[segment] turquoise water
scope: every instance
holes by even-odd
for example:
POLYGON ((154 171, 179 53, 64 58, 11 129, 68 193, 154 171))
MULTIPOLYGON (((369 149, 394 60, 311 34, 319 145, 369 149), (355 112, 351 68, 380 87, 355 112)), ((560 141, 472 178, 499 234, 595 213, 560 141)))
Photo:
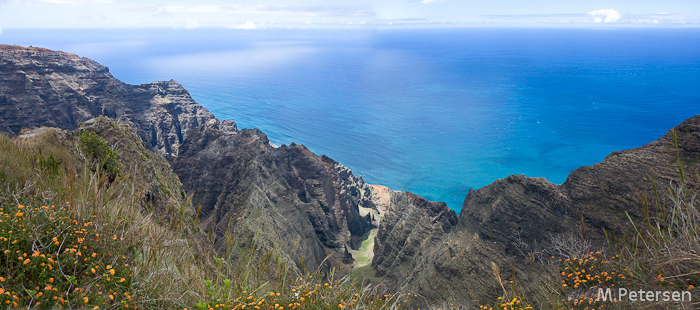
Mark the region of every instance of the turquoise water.
POLYGON ((132 84, 174 79, 190 91, 193 98, 221 119, 234 119, 241 128, 261 128, 275 144, 301 143, 346 165, 367 182, 386 185, 395 190, 409 190, 433 200, 444 201, 458 211, 469 188, 478 188, 511 174, 523 174, 562 183, 574 168, 599 162, 612 151, 636 147, 652 141, 683 120, 700 112, 700 29, 424 29, 402 30, 270 30, 254 31, 202 29, 190 30, 4 30, 0 38, 1 43, 39 46, 72 52, 107 65, 115 77, 132 84))

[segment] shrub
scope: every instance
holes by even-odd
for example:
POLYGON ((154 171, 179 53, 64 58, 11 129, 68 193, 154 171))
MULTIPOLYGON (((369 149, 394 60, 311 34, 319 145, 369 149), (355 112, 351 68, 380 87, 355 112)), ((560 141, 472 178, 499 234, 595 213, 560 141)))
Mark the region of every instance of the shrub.
POLYGON ((39 157, 38 160, 39 166, 43 169, 47 171, 50 176, 57 176, 63 164, 63 160, 54 156, 55 155, 51 154, 46 157, 39 157))
POLYGON ((101 233, 96 233, 95 223, 78 218, 64 207, 20 205, 15 206, 4 204, 0 208, 0 241, 3 245, 0 255, 0 264, 3 268, 0 279, 0 307, 23 308, 31 307, 50 308, 80 308, 90 305, 104 308, 127 305, 139 292, 131 287, 132 275, 131 268, 123 256, 113 250, 119 248, 123 238, 117 238, 116 234, 106 234, 110 229, 100 228, 101 233))
POLYGON ((91 169, 106 174, 110 181, 113 181, 119 175, 120 169, 120 161, 118 152, 110 148, 105 141, 92 131, 85 130, 81 133, 79 138, 80 142, 80 150, 90 161, 91 169))

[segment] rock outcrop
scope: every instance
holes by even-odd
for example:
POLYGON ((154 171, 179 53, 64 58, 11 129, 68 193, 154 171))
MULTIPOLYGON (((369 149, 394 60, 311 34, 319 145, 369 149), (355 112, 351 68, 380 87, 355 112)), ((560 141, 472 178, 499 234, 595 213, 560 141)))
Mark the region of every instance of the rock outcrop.
MULTIPOLYGON (((130 125, 149 148, 167 157, 177 156, 179 146, 190 130, 209 121, 218 122, 210 112, 195 102, 181 85, 174 81, 160 82, 135 86, 126 84, 114 78, 106 67, 86 58, 81 58, 76 55, 39 48, 0 45, 0 120, 0 131, 14 136, 24 129, 45 126, 71 130, 77 128, 81 122, 103 115, 130 125)), ((220 127, 230 133, 237 131, 234 121, 222 121, 220 127)))
MULTIPOLYGON (((510 176, 475 191, 470 191, 464 202, 458 224, 446 232, 445 225, 433 225, 431 231, 423 233, 425 238, 417 256, 410 251, 415 246, 409 242, 396 242, 391 234, 378 234, 375 246, 375 261, 373 265, 378 272, 386 273, 385 284, 392 288, 416 292, 429 304, 452 303, 468 304, 474 300, 493 300, 503 293, 492 268, 491 261, 500 268, 504 284, 514 277, 533 288, 550 273, 548 258, 558 254, 558 244, 568 239, 586 239, 599 248, 605 246, 604 229, 612 235, 624 235, 632 230, 629 218, 640 223, 648 216, 654 216, 665 203, 669 203, 668 187, 677 185, 680 178, 678 163, 679 157, 685 175, 686 187, 692 191, 700 188, 700 116, 695 116, 674 128, 679 148, 677 154, 672 132, 668 133, 656 141, 641 147, 611 154, 603 162, 574 170, 563 185, 555 185, 542 178, 530 178, 523 176, 510 176), (389 248, 394 261, 401 261, 400 267, 387 268, 379 258, 389 248), (389 242, 402 246, 399 250, 382 245, 389 242), (401 255, 404 248, 411 254, 401 255), (654 183, 659 194, 655 195, 654 183)), ((390 209, 380 227, 380 232, 395 225, 390 209)))
POLYGON ((379 277, 389 274, 398 279, 409 277, 414 271, 415 266, 411 265, 415 258, 424 255, 423 250, 433 246, 456 226, 458 220, 455 212, 447 207, 444 202, 432 202, 409 192, 392 192, 387 210, 380 224, 375 241, 374 256, 372 265, 379 277))
POLYGON ((224 237, 229 229, 237 247, 248 248, 254 237, 260 253, 264 254, 271 250, 298 269, 293 271, 299 272, 302 268, 302 258, 306 268, 317 268, 325 261, 327 267, 352 262, 348 249, 357 247, 358 240, 372 228, 370 216, 361 216, 358 207, 376 209, 370 199, 370 187, 351 173, 349 169, 325 156, 315 155, 303 146, 295 145, 276 147, 271 146, 265 135, 257 129, 240 131, 234 135, 225 134, 215 125, 198 127, 192 131, 181 147, 179 156, 172 161, 173 167, 185 186, 186 190, 194 193, 194 202, 202 204, 203 224, 218 236, 218 245, 223 251, 228 245, 224 237))

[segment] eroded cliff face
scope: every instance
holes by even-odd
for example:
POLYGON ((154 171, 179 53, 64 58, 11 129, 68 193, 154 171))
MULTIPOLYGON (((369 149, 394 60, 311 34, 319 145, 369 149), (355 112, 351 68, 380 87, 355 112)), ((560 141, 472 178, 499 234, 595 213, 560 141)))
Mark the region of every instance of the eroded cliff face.
MULTIPOLYGON (((152 83, 137 86, 124 84, 111 76, 107 68, 89 59, 66 53, 37 48, 0 46, 0 131, 15 135, 26 129, 44 126, 72 129, 97 125, 89 120, 95 116, 104 115, 126 124, 144 141, 144 145, 169 159, 187 191, 194 195, 194 203, 202 205, 199 215, 204 229, 209 231, 222 253, 230 246, 248 250, 254 238, 260 255, 272 250, 296 272, 302 269, 302 260, 310 272, 323 263, 325 267, 336 266, 341 262, 350 263, 352 259, 347 249, 356 245, 359 238, 372 228, 372 214, 378 214, 370 187, 340 164, 324 156, 317 156, 302 146, 294 145, 277 148, 270 145, 265 135, 257 130, 238 131, 233 121, 220 121, 193 100, 182 86, 173 81, 152 83)), ((134 171, 135 175, 154 173, 152 166, 144 171, 134 171)), ((147 192, 160 190, 150 183, 147 192)), ((166 192, 181 194, 181 190, 171 189, 166 192)), ((188 212, 196 214, 196 205, 188 212)), ((160 210, 166 218, 169 210, 160 210)), ((234 260, 236 255, 236 248, 232 251, 234 260)), ((119 144, 118 138, 110 143, 119 144)), ((153 194, 154 199, 163 196, 153 194)), ((101 130, 110 128, 100 125, 101 130)))
POLYGON ((414 271, 412 261, 425 254, 422 250, 431 247, 453 229, 457 223, 457 216, 455 212, 447 207, 444 202, 432 202, 409 192, 393 192, 375 238, 374 257, 372 263, 373 268, 377 271, 376 275, 380 277, 387 274, 398 279, 409 277, 414 271))
POLYGON ((229 230, 236 247, 248 248, 255 237, 261 254, 273 250, 299 272, 302 268, 302 258, 307 269, 317 268, 324 262, 324 267, 337 266, 341 261, 347 264, 353 262, 347 248, 356 247, 358 239, 372 228, 370 215, 360 216, 359 206, 376 210, 370 198, 370 187, 350 172, 347 168, 325 156, 317 156, 301 145, 275 147, 271 146, 265 135, 257 129, 241 131, 234 135, 224 134, 216 125, 195 128, 182 145, 180 154, 172 163, 175 171, 183 182, 185 189, 194 193, 194 202, 202 204, 202 219, 205 226, 216 233, 218 245, 222 250, 231 245, 226 243, 225 236, 229 230))
MULTIPOLYGON (((184 88, 175 81, 157 82, 137 86, 125 84, 110 75, 108 68, 86 58, 81 58, 76 55, 39 48, 29 48, 14 46, 0 45, 0 120, 0 131, 14 136, 22 130, 45 126, 71 130, 77 128, 80 123, 94 117, 104 115, 131 126, 148 147, 166 157, 177 156, 179 147, 190 130, 209 121, 218 122, 210 112, 195 102, 184 88)), ((222 121, 220 127, 230 133, 237 131, 234 121, 222 121)))
MULTIPOLYGON (((375 258, 387 255, 400 264, 391 268, 385 268, 380 260, 374 261, 377 271, 386 273, 385 283, 391 287, 416 292, 424 297, 428 304, 452 303, 469 304, 475 300, 493 300, 503 293, 492 270, 491 261, 498 266, 505 284, 515 276, 520 283, 527 283, 527 287, 536 288, 538 282, 544 282, 551 271, 548 259, 553 255, 559 255, 557 244, 566 240, 584 238, 600 249, 605 243, 603 229, 622 235, 632 229, 627 214, 635 221, 643 221, 646 203, 650 217, 655 215, 657 202, 661 205, 669 200, 666 194, 669 187, 677 185, 680 178, 676 149, 671 132, 657 140, 639 148, 612 153, 603 162, 587 167, 582 167, 571 173, 563 185, 555 185, 542 178, 530 178, 523 176, 509 176, 468 194, 463 205, 458 224, 446 233, 443 224, 423 234, 432 241, 423 243, 418 255, 402 255, 402 251, 416 247, 409 243, 396 242, 391 234, 377 234, 375 258), (387 241, 400 246, 396 248, 380 246, 387 241), (653 180, 658 187, 659 196, 654 195, 653 180)), ((700 115, 687 120, 675 128, 679 147, 678 155, 685 173, 688 190, 697 190, 700 185, 698 174, 700 167, 700 115)), ((391 216, 391 209, 380 226, 379 231, 402 223, 391 216)), ((404 203, 404 213, 419 212, 426 209, 404 203)))

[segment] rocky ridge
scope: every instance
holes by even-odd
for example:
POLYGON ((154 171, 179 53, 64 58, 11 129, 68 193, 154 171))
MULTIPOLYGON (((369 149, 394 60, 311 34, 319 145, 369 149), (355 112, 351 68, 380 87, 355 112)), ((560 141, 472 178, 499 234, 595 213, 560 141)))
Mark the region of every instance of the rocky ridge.
MULTIPOLYGON (((674 128, 679 146, 677 154, 672 131, 657 140, 639 148, 612 153, 603 162, 574 170, 563 185, 555 185, 542 178, 531 178, 515 175, 497 181, 476 191, 471 190, 465 199, 457 224, 446 231, 444 225, 435 226, 427 233, 422 246, 417 247, 406 238, 394 240, 392 235, 378 236, 376 242, 374 268, 386 273, 385 284, 392 288, 418 292, 426 303, 453 303, 468 304, 474 300, 492 300, 503 294, 491 267, 491 261, 502 270, 501 275, 506 283, 514 277, 533 288, 551 274, 549 259, 552 255, 568 255, 572 253, 562 253, 561 243, 585 239, 595 248, 603 248, 606 244, 603 228, 611 235, 623 236, 632 230, 629 218, 640 223, 648 216, 654 217, 670 199, 666 193, 669 186, 678 186, 680 178, 678 163, 679 158, 686 178, 686 188, 692 192, 700 187, 700 115, 691 118, 674 128), (394 265, 388 269, 379 257, 394 257, 394 265), (404 255, 404 251, 412 252, 419 248, 420 255, 404 255), (394 246, 381 246, 382 242, 391 242, 394 246), (660 195, 655 195, 655 184, 660 195)), ((406 209, 389 208, 379 228, 409 226, 412 220, 402 215, 426 210, 411 210, 412 204, 402 204, 406 209)))
POLYGON ((359 207, 376 209, 370 198, 370 186, 352 174, 349 169, 325 156, 315 155, 303 146, 295 145, 276 147, 271 146, 265 135, 257 129, 240 131, 234 135, 225 134, 213 125, 198 127, 192 131, 181 147, 179 156, 171 162, 173 167, 185 186, 186 190, 194 193, 194 202, 202 205, 203 223, 208 229, 216 232, 219 247, 223 250, 228 246, 224 237, 229 229, 237 247, 248 248, 255 238, 262 254, 272 251, 291 265, 298 274, 305 264, 309 268, 337 266, 341 262, 348 264, 353 261, 347 249, 357 247, 358 240, 372 228, 370 215, 360 216, 359 207))
POLYGON ((181 85, 173 80, 140 85, 128 85, 114 78, 107 68, 89 59, 72 54, 39 48, 0 45, 0 120, 0 131, 15 136, 22 130, 43 126, 72 130, 78 127, 80 123, 97 116, 104 115, 131 126, 148 147, 166 157, 177 156, 179 147, 191 129, 209 122, 220 123, 219 127, 229 133, 235 133, 237 129, 234 121, 219 121, 207 110, 195 102, 181 85))

